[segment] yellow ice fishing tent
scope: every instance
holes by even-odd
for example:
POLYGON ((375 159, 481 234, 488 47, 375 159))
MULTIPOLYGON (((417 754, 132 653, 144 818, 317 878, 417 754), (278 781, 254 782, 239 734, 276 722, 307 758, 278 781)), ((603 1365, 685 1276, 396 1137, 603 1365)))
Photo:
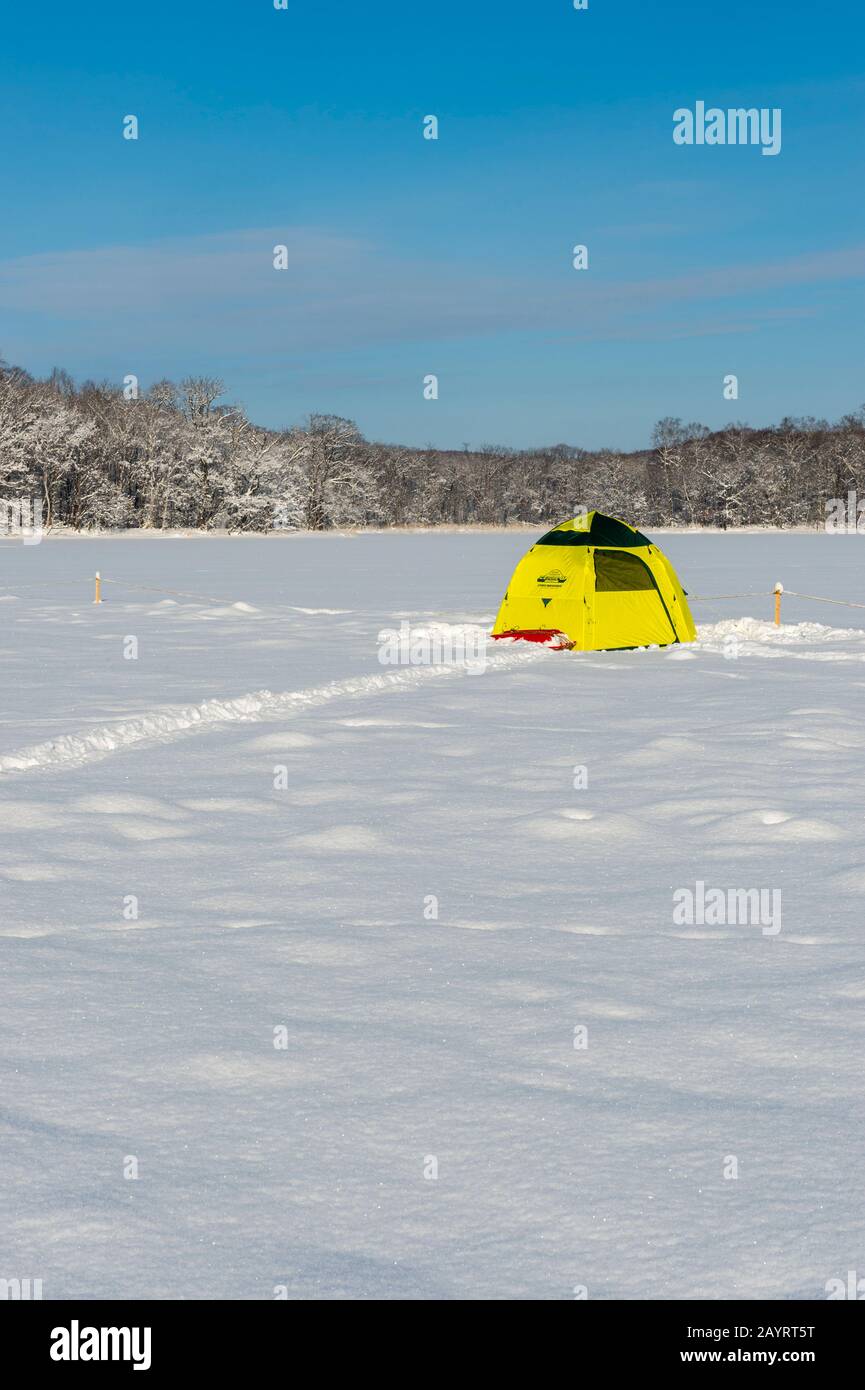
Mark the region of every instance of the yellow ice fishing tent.
POLYGON ((558 525, 533 545, 514 570, 493 628, 493 637, 565 644, 584 650, 616 649, 694 641, 696 631, 684 591, 668 559, 648 538, 624 522, 593 511, 558 525))

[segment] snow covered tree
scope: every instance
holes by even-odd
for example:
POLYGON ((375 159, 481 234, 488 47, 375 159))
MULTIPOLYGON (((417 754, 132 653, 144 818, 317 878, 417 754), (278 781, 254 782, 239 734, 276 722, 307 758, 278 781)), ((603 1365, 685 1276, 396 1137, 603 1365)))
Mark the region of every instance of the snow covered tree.
POLYGON ((315 414, 310 416, 303 447, 297 460, 297 477, 302 499, 302 524, 309 530, 320 530, 343 525, 360 525, 377 518, 378 506, 374 472, 367 459, 362 437, 353 421, 332 415, 315 414))

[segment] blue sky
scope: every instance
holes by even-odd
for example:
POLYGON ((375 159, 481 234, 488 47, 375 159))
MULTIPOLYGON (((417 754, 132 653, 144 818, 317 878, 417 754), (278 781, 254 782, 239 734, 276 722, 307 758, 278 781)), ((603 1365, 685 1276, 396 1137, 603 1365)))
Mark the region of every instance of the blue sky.
POLYGON ((790 413, 836 416, 865 402, 865 339, 862 331, 865 272, 865 24, 854 0, 817 5, 731 1, 723 6, 595 0, 578 13, 570 0, 292 1, 284 12, 265 0, 133 5, 83 2, 7 8, 0 59, 0 187, 0 352, 38 375, 62 364, 79 380, 216 374, 255 420, 279 428, 318 410, 350 415, 370 438, 454 447, 492 443, 640 447, 659 417, 768 423, 790 413), (751 147, 679 147, 672 141, 673 111, 702 99, 712 106, 781 107, 783 144, 774 159, 751 147), (138 142, 122 139, 122 119, 132 112, 141 122, 138 142), (571 247, 589 246, 589 270, 572 269, 571 247), (289 246, 289 270, 273 270, 272 247, 289 246), (422 118, 439 118, 439 141, 422 139, 422 118), (423 377, 439 377, 439 400, 423 400, 423 377), (739 376, 739 400, 722 398, 727 373, 739 376))

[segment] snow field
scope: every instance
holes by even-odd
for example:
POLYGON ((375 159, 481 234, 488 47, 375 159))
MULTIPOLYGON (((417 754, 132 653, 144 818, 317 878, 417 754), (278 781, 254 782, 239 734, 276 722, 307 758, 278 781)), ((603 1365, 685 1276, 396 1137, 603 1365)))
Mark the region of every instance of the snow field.
MULTIPOLYGON (((0 849, 5 1199, 2 1275, 43 1277, 46 1297, 268 1297, 283 1283, 292 1297, 570 1298, 579 1284, 593 1297, 825 1297, 825 1282, 862 1263, 863 1219, 856 1195, 865 1152, 859 1063, 865 994, 861 707, 865 630, 823 624, 789 598, 780 631, 769 622, 772 601, 695 606, 701 639, 691 647, 621 653, 553 653, 496 642, 484 674, 378 664, 376 635, 399 621, 457 626, 489 621, 526 536, 435 535, 286 541, 76 542, 0 551, 0 653, 7 678, 0 738, 0 849), (673 892, 696 884, 780 890, 783 928, 771 938, 754 925, 675 923, 673 892), (115 595, 100 609, 70 603, 59 582, 83 566, 242 601, 248 608, 115 595), (138 661, 121 658, 126 635, 139 637, 138 661), (138 1158, 138 1180, 123 1179, 126 1157, 138 1158)), ((663 540, 688 589, 705 594, 774 583, 865 602, 856 537, 683 536, 663 540)))

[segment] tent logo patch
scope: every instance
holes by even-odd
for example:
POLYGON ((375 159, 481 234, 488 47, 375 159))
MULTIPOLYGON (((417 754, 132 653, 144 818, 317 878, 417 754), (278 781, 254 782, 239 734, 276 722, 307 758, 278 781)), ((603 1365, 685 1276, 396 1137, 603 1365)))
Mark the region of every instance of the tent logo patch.
POLYGON ((537 581, 538 585, 558 587, 562 585, 566 582, 566 577, 562 571, 558 569, 553 569, 538 577, 537 581))

